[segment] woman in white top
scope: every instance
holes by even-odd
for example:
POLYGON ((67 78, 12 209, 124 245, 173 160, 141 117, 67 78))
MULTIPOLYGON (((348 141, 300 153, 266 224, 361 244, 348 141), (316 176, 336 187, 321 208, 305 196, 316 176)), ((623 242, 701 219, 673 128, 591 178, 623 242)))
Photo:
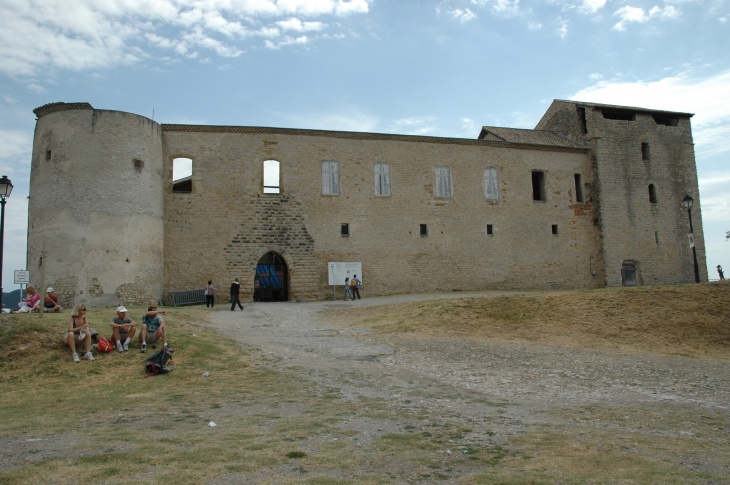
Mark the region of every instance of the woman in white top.
POLYGON ((209 280, 207 285, 205 288, 206 303, 206 307, 214 307, 215 294, 215 290, 212 284, 212 280, 209 280))
POLYGON ((84 304, 77 304, 74 308, 71 314, 68 330, 65 340, 66 345, 72 350, 72 357, 74 362, 78 363, 80 359, 76 350, 76 346, 84 343, 86 350, 84 357, 86 360, 93 361, 95 360, 91 352, 91 335, 86 315, 87 309, 84 304))

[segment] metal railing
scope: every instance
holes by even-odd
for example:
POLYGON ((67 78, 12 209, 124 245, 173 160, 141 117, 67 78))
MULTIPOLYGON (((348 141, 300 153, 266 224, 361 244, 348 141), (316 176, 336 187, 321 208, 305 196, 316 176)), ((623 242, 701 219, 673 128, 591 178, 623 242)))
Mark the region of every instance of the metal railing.
POLYGON ((188 305, 201 304, 206 302, 205 294, 203 289, 198 289, 194 290, 191 290, 172 292, 173 306, 181 306, 188 305))

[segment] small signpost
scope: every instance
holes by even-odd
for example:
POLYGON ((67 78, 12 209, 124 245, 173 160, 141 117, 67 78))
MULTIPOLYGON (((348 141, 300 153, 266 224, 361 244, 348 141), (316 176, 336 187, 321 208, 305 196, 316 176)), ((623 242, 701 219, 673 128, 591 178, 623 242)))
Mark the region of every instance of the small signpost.
POLYGON ((346 277, 352 278, 354 275, 358 275, 358 279, 363 280, 362 269, 362 262, 328 262, 328 284, 333 286, 333 296, 336 300, 336 286, 340 285, 344 286, 344 281, 346 277))
POLYGON ((30 278, 30 272, 26 270, 14 270, 14 284, 20 285, 20 296, 21 300, 24 296, 23 293, 23 285, 29 284, 30 278))
POLYGON ((689 246, 690 248, 694 248, 695 246, 694 238, 693 234, 689 234, 688 236, 689 240, 689 246))

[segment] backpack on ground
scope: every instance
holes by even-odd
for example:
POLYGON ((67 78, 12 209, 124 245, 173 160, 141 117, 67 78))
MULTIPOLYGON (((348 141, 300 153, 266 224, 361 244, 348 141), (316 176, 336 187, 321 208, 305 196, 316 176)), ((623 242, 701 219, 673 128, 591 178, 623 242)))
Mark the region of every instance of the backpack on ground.
POLYGON ((148 377, 155 375, 168 373, 174 371, 174 363, 172 359, 172 355, 164 349, 162 349, 148 357, 143 363, 145 371, 148 377))
POLYGON ((99 336, 97 344, 97 348, 98 352, 111 352, 114 348, 114 344, 109 340, 105 338, 99 336))

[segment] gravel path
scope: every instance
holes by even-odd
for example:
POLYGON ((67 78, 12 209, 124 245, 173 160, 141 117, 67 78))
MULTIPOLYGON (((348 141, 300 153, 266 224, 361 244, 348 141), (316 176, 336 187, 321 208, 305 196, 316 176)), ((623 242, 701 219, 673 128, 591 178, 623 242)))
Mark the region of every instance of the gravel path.
MULTIPOLYGON (((266 367, 296 370, 322 388, 337 389, 347 398, 354 399, 360 396, 386 398, 396 407, 415 409, 436 419, 454 419, 471 423, 475 429, 472 439, 497 443, 538 424, 559 424, 571 421, 565 415, 551 411, 595 404, 616 407, 659 404, 689 406, 693 413, 727 414, 730 395, 730 382, 727 365, 677 357, 602 350, 492 341, 485 343, 438 339, 373 335, 368 328, 337 329, 325 324, 321 314, 325 310, 433 299, 502 295, 506 292, 411 295, 364 299, 353 302, 275 303, 256 303, 248 305, 243 312, 217 311, 213 318, 215 328, 220 332, 258 350, 266 367)), ((679 428, 664 431, 670 435, 685 436, 693 431, 679 428)), ((360 431, 372 432, 366 424, 360 431)))

